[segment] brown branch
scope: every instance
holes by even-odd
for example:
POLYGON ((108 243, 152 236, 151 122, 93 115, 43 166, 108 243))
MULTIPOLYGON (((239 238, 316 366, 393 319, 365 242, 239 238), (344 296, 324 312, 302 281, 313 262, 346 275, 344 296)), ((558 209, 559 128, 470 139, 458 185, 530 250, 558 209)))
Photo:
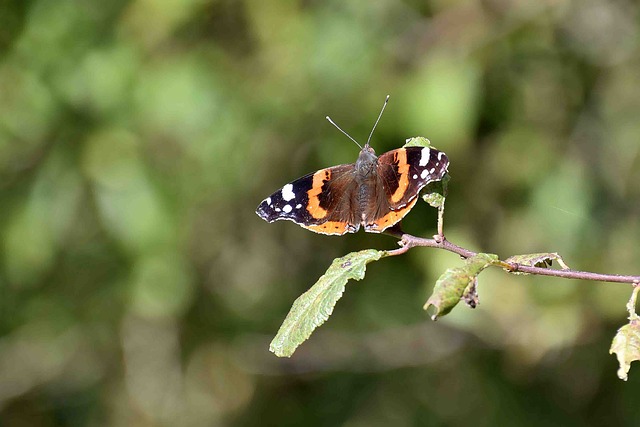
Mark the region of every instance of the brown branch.
MULTIPOLYGON (((640 282, 640 276, 605 274, 567 269, 558 270, 531 266, 511 262, 499 261, 496 265, 501 267, 512 273, 524 273, 536 275, 540 275, 583 280, 634 284, 637 286, 640 282)), ((402 254, 414 247, 429 247, 446 250, 457 254, 464 258, 468 258, 477 254, 477 253, 449 242, 444 236, 437 235, 432 239, 427 239, 418 237, 404 233, 398 228, 392 228, 385 233, 401 239, 399 243, 400 248, 393 250, 387 251, 387 256, 393 256, 402 254)))

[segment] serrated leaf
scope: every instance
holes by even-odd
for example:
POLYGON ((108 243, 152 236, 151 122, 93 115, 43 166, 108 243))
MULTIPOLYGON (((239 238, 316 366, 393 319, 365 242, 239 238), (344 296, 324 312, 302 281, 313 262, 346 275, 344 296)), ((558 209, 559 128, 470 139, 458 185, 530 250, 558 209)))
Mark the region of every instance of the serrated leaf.
POLYGON ((426 310, 432 306, 437 310, 431 318, 434 320, 449 313, 458 303, 463 298, 473 300, 477 305, 477 295, 474 299, 475 287, 475 282, 479 273, 492 264, 499 260, 498 255, 484 253, 480 253, 465 260, 465 264, 459 267, 447 269, 440 277, 435 284, 432 295, 428 299, 423 308, 426 310))
POLYGON ((617 332, 612 342, 610 350, 610 354, 615 353, 620 367, 617 374, 619 378, 625 381, 628 379, 628 373, 630 369, 630 365, 632 361, 640 360, 640 320, 632 320, 629 324, 622 326, 617 332))
POLYGON ((277 334, 270 344, 270 351, 280 357, 290 357, 301 344, 308 339, 314 330, 325 322, 332 313, 335 305, 342 295, 349 279, 360 280, 365 276, 366 264, 379 259, 383 256, 384 252, 371 249, 352 253, 334 260, 328 269, 309 290, 297 298, 277 334))
POLYGON ((508 263, 514 263, 527 266, 546 268, 550 267, 555 259, 562 269, 570 269, 558 253, 535 253, 533 254, 513 255, 504 261, 508 263))
POLYGON ((410 147, 414 146, 421 147, 431 147, 431 143, 430 142, 427 138, 421 137, 414 137, 406 139, 405 143, 403 147, 410 147))

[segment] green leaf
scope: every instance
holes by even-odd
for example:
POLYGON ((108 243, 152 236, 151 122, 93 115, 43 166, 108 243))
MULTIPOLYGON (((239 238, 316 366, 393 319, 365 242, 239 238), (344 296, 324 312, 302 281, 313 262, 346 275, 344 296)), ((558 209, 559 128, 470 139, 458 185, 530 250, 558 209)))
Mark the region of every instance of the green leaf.
POLYGON ((638 360, 640 360, 640 320, 635 319, 630 321, 627 325, 622 326, 618 331, 612 342, 610 350, 610 354, 615 353, 620 367, 618 371, 618 377, 623 380, 627 381, 631 362, 638 360))
MULTIPOLYGON (((514 263, 527 266, 546 268, 551 267, 553 260, 557 261, 561 268, 565 270, 569 268, 562 258, 558 253, 535 253, 533 254, 514 255, 505 260, 506 263, 514 263)), ((520 274, 525 274, 527 273, 517 272, 520 274)))
POLYGON ((424 187, 422 197, 424 201, 434 208, 438 208, 443 209, 447 193, 447 186, 450 179, 450 175, 446 173, 442 180, 438 181, 431 182, 424 187))
POLYGON ((477 296, 475 286, 478 274, 486 268, 499 260, 497 255, 484 253, 480 253, 465 260, 465 264, 459 267, 447 269, 440 277, 435 284, 433 292, 423 307, 426 310, 432 306, 437 310, 431 318, 434 320, 449 313, 458 303, 463 297, 471 307, 477 303, 477 296))
POLYGON ((430 142, 427 138, 423 137, 413 137, 407 139, 403 147, 410 147, 414 146, 421 147, 431 147, 431 143, 430 142))
POLYGON ((384 252, 370 249, 351 253, 343 257, 335 259, 327 270, 309 290, 297 298, 277 334, 270 345, 270 351, 280 357, 290 357, 301 344, 308 339, 314 330, 325 322, 332 313, 335 305, 342 295, 349 279, 360 280, 365 276, 366 264, 384 257, 384 252))

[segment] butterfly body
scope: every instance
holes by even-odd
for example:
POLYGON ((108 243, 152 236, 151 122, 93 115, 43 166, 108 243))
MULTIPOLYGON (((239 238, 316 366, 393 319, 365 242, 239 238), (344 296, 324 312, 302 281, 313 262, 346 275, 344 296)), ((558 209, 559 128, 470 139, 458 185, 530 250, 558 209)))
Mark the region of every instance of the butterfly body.
POLYGON ((280 220, 290 220, 314 232, 332 235, 340 235, 350 232, 357 232, 361 226, 368 232, 380 233, 397 223, 408 213, 415 204, 420 190, 431 182, 441 180, 446 173, 449 162, 444 152, 428 147, 408 147, 396 149, 377 156, 368 143, 361 150, 356 162, 322 169, 302 177, 286 185, 261 202, 256 211, 259 216, 269 222, 280 220))

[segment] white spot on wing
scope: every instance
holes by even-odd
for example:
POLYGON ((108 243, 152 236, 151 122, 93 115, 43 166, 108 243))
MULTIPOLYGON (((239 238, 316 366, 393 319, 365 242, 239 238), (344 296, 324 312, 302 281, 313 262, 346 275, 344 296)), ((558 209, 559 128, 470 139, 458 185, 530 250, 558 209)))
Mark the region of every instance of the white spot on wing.
POLYGON ((419 166, 423 166, 422 167, 426 166, 429 160, 430 156, 430 150, 428 147, 424 147, 421 152, 421 157, 419 162, 419 166))
POLYGON ((435 171, 435 167, 432 167, 429 171, 429 173, 433 174, 435 171))
POLYGON ((295 198, 295 194, 293 191, 293 186, 292 184, 288 184, 283 187, 281 192, 282 196, 285 201, 289 201, 295 198))
POLYGON ((417 173, 416 175, 415 173, 413 176, 413 179, 417 179, 418 177, 417 173))
POLYGON ((297 209, 299 209, 303 206, 301 204, 297 204, 295 207, 297 209))
POLYGON ((426 169, 422 171, 421 176, 422 179, 426 179, 428 175, 428 171, 426 169))
POLYGON ((438 160, 441 160, 444 154, 443 152, 439 152, 437 158, 438 156, 438 160))
POLYGON ((268 205, 270 206, 272 202, 271 198, 269 197, 265 200, 267 204, 268 205))
POLYGON ((280 212, 282 210, 279 208, 275 208, 276 213, 277 212, 280 212))
POLYGON ((283 211, 286 213, 290 213, 292 211, 292 207, 290 205, 286 205, 283 207, 283 211))

